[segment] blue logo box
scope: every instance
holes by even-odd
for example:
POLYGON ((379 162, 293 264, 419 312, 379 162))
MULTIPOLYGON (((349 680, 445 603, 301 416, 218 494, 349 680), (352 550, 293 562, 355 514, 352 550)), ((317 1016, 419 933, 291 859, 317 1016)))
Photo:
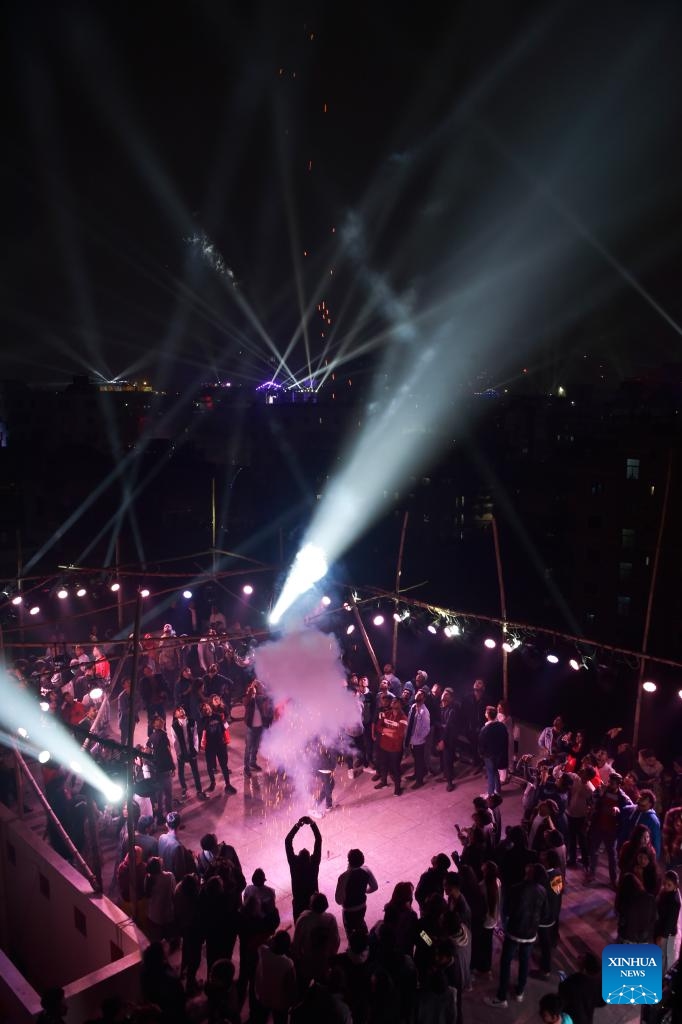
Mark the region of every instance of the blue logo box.
POLYGON ((602 996, 606 1003, 612 1005, 634 1004, 639 1005, 653 1005, 662 999, 662 950, 654 944, 612 944, 604 948, 602 955, 602 996))

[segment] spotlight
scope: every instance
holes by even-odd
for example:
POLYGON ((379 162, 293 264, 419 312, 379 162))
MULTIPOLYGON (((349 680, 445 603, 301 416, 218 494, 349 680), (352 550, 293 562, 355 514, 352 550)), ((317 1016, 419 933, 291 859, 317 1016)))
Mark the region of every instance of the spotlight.
POLYGON ((110 590, 115 593, 119 591, 120 589, 120 584, 119 582, 115 582, 110 585, 110 590))
POLYGON ((427 626, 427 629, 431 634, 436 635, 437 633, 437 628, 435 624, 432 623, 427 626))
POLYGON ((394 612, 393 614, 393 618, 395 622, 400 622, 401 620, 401 616, 398 612, 394 612))
POLYGON ((103 695, 103 689, 99 687, 95 687, 89 692, 89 696, 92 701, 97 701, 101 699, 103 695))
POLYGON ((76 590, 76 596, 80 598, 86 596, 87 592, 86 588, 82 587, 81 587, 76 590))
POLYGON ((657 686, 655 682, 651 681, 645 681, 643 684, 643 690, 649 693, 653 693, 657 691, 657 686))
POLYGON ((81 774, 82 770, 82 766, 76 761, 71 761, 69 765, 71 771, 77 774, 81 774))
POLYGON ((102 791, 107 799, 111 803, 118 803, 123 796, 123 790, 118 784, 112 783, 104 787, 102 791))
POLYGON ((43 749, 38 755, 38 760, 41 764, 45 764, 49 761, 51 756, 49 751, 43 749))
POLYGON ((346 631, 346 635, 351 635, 355 630, 355 624, 351 624, 347 627, 346 631))
POLYGON ((244 595, 249 596, 253 594, 254 589, 252 585, 250 584, 245 584, 242 589, 244 594, 244 595))
POLYGON ((550 653, 551 654, 547 654, 546 659, 550 664, 556 664, 559 662, 559 658, 556 654, 550 653))
POLYGON ((575 671, 579 671, 581 666, 579 662, 574 658, 569 659, 569 665, 571 669, 575 671))
POLYGON ((22 598, 20 595, 16 595, 11 601, 12 605, 17 606, 22 604, 22 598))
POLYGON ((678 698, 679 696, 682 700, 682 690, 681 688, 678 692, 678 698))
POLYGON ((38 607, 37 605, 30 608, 29 613, 32 616, 39 614, 40 610, 39 605, 38 607))
POLYGON ((140 597, 145 598, 149 597, 150 593, 150 592, 147 588, 143 588, 140 592, 140 597))
POLYGON ((384 624, 384 616, 380 614, 377 614, 373 619, 373 624, 376 626, 380 626, 384 624))
POLYGON ((188 589, 185 589, 182 594, 183 598, 187 599, 188 600, 192 598, 192 591, 188 589))
POLYGON ((350 612, 352 609, 350 604, 346 603, 343 604, 343 609, 348 612, 350 612))
POLYGON ((496 646, 496 641, 492 638, 489 637, 484 640, 484 646, 488 649, 493 650, 496 646))
POLYGON ((27 739, 28 737, 28 731, 23 727, 19 727, 17 730, 17 734, 23 739, 27 739))
POLYGON ((322 605, 325 607, 329 607, 331 603, 331 599, 328 595, 324 595, 321 600, 322 605))
POLYGON ((285 611, 293 604, 295 600, 310 589, 315 583, 326 575, 328 568, 326 555, 322 548, 312 543, 307 543, 298 553, 295 560, 281 594, 269 618, 271 624, 278 623, 285 611))
POLYGON ((57 592, 57 597, 61 600, 65 600, 68 596, 68 591, 63 587, 61 587, 57 592))
POLYGON ((512 653, 516 650, 521 646, 521 641, 517 638, 511 638, 513 639, 504 641, 502 645, 502 649, 507 653, 512 653))

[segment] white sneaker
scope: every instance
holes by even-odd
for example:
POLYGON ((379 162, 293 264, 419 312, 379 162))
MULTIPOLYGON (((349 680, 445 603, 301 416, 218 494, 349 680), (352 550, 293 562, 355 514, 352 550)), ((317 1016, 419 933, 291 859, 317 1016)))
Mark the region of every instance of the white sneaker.
POLYGON ((508 1001, 505 999, 501 1000, 496 997, 487 997, 484 999, 484 1003, 489 1006, 499 1008, 508 1008, 508 1001))
POLYGON ((525 992, 520 992, 522 993, 517 993, 514 997, 514 998, 517 1003, 521 1003, 523 1002, 525 997, 525 992))

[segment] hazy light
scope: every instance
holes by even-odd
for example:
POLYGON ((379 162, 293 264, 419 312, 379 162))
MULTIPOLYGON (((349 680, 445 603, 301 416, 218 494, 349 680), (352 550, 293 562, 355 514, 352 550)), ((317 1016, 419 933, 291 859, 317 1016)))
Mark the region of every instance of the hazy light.
POLYGON ((99 687, 94 687, 89 693, 89 697, 94 701, 100 700, 103 695, 103 689, 99 687))
POLYGON ((322 605, 326 607, 329 607, 331 603, 331 599, 328 595, 324 595, 321 600, 322 605))
POLYGON ((433 635, 437 634, 437 627, 432 623, 427 626, 427 630, 433 635))
POLYGON ((40 610, 39 606, 34 606, 30 608, 29 613, 30 615, 34 616, 38 614, 39 614, 40 610))
POLYGON ((354 624, 350 624, 346 629, 346 633, 347 635, 351 635, 355 630, 355 626, 354 624))
POLYGON ((284 613, 296 600, 300 596, 305 593, 319 580, 325 576, 328 570, 327 558, 322 548, 312 543, 307 543, 301 549, 297 555, 279 598, 268 620, 275 625, 281 618, 284 613))
POLYGON ((651 693, 656 692, 657 686, 655 682, 651 681, 645 681, 643 684, 643 688, 646 692, 651 693))
POLYGON ((76 774, 80 774, 82 771, 82 765, 78 762, 72 760, 69 764, 70 769, 76 774))
POLYGON ((250 584, 245 584, 242 589, 243 589, 243 593, 247 596, 249 596, 253 594, 254 590, 253 586, 250 584))
POLYGON ((377 614, 373 619, 373 624, 376 626, 380 626, 384 624, 384 616, 380 614, 377 614))
POLYGON ((80 598, 86 596, 87 592, 86 588, 82 587, 79 587, 76 592, 76 596, 80 598))
POLYGON ((682 690, 681 688, 678 692, 678 698, 679 696, 682 700, 682 690))
POLYGON ((111 584, 110 590, 115 593, 119 591, 120 589, 120 584, 121 583, 115 582, 111 584))
POLYGON ((580 663, 574 658, 569 659, 569 665, 571 669, 575 671, 579 671, 581 666, 580 667, 580 663))
POLYGON ((20 595, 16 595, 11 601, 12 605, 17 606, 21 604, 22 602, 22 598, 20 595))
POLYGON ((41 701, 39 705, 41 711, 45 712, 49 711, 49 703, 45 701, 41 701))
POLYGON ((143 588, 140 592, 140 597, 145 598, 149 597, 150 593, 150 592, 147 588, 143 588))
POLYGON ((496 646, 496 641, 491 638, 486 638, 484 641, 484 646, 492 651, 496 646))
POLYGON ((559 658, 556 654, 550 653, 551 654, 547 654, 546 659, 550 664, 556 664, 559 662, 559 658))
POLYGON ((61 587, 57 592, 57 597, 61 600, 65 600, 68 596, 68 592, 65 588, 61 587))
POLYGON ((183 598, 187 599, 188 600, 192 598, 192 591, 188 589, 185 589, 182 594, 183 598))
POLYGON ((38 755, 38 760, 41 764, 45 764, 49 761, 51 756, 49 751, 43 749, 38 755))
POLYGON ((24 727, 20 727, 17 729, 17 733, 20 737, 25 739, 28 738, 28 732, 24 727))

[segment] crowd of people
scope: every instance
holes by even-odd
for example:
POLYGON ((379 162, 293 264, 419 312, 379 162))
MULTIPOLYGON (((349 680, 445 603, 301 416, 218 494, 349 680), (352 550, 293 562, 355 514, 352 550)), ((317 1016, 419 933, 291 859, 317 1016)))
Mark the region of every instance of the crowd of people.
MULTIPOLYGON (((516 757, 516 731, 507 704, 489 702, 482 679, 459 701, 451 688, 430 684, 425 670, 404 684, 387 664, 375 690, 367 678, 350 673, 346 684, 358 700, 357 724, 347 727, 336 743, 309 743, 313 810, 294 824, 283 843, 292 878, 293 924, 282 929, 275 893, 260 866, 247 882, 236 850, 207 831, 196 856, 183 845, 180 830, 188 782, 201 802, 215 787, 220 772, 226 795, 234 794, 228 759, 230 723, 237 695, 243 702, 245 730, 243 777, 262 771, 258 756, 263 730, 273 726, 278 712, 264 686, 244 664, 240 694, 222 657, 202 651, 205 671, 175 662, 172 673, 158 653, 180 649, 180 644, 149 646, 141 664, 140 704, 132 704, 125 674, 109 702, 124 747, 137 717, 149 735, 138 751, 133 859, 129 856, 127 822, 122 820, 116 878, 123 906, 133 908, 148 937, 136 1020, 191 1021, 264 1021, 432 1024, 465 1020, 464 994, 477 981, 497 984, 487 1001, 496 1011, 523 1000, 534 954, 538 978, 551 981, 565 885, 597 883, 600 854, 604 848, 614 897, 616 942, 657 942, 669 967, 674 954, 680 905, 679 870, 682 865, 682 755, 666 767, 651 749, 633 750, 618 727, 590 746, 583 730, 569 731, 560 715, 539 735, 537 756, 516 757), (370 772, 377 790, 392 784, 395 795, 444 782, 447 791, 455 789, 461 759, 485 780, 486 792, 473 800, 470 825, 456 827, 461 849, 435 854, 419 879, 397 882, 376 925, 366 925, 367 896, 379 887, 361 849, 351 849, 334 894, 346 943, 343 952, 338 921, 318 880, 322 841, 318 821, 333 804, 334 774, 370 772), (503 788, 512 769, 526 780, 521 821, 503 826, 503 788), (296 835, 309 828, 311 842, 296 852, 296 835), (180 950, 180 970, 172 968, 167 957, 180 950), (202 963, 206 963, 206 981, 197 982, 202 963), (519 962, 513 987, 513 961, 519 962)), ((589 1024, 601 1000, 599 958, 587 952, 570 975, 544 996, 538 1013, 547 1024, 589 1024)), ((79 657, 66 684, 50 679, 62 695, 45 710, 77 729, 83 727, 71 705, 91 695, 95 664, 79 657)), ((101 1020, 121 1020, 124 1007, 105 1006, 101 1020)), ((18 665, 14 671, 18 685, 31 685, 18 665)), ((98 740, 98 704, 90 717, 98 740)))

